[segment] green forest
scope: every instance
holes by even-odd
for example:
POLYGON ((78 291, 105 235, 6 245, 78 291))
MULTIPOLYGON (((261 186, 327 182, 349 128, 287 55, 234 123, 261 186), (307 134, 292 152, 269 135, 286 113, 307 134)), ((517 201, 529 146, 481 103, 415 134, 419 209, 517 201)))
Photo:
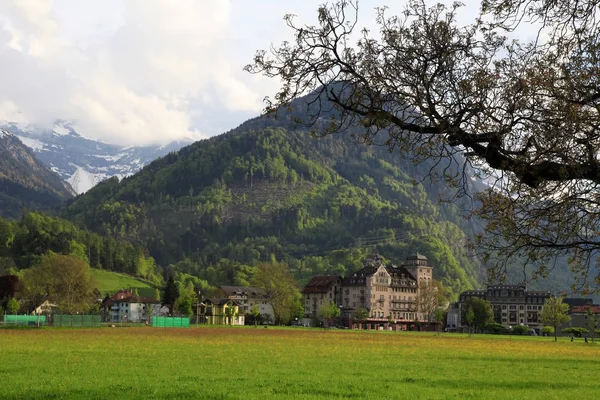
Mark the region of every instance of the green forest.
MULTIPOLYGON (((442 184, 423 180, 432 165, 413 165, 379 147, 359 145, 339 135, 315 139, 302 130, 294 130, 289 120, 275 120, 262 117, 249 121, 238 128, 220 136, 198 142, 154 162, 135 175, 119 182, 116 178, 109 179, 69 202, 59 210, 60 216, 82 229, 93 232, 111 243, 130 243, 133 249, 152 258, 164 271, 164 276, 175 275, 195 278, 214 286, 225 284, 249 285, 256 264, 274 259, 288 263, 301 285, 315 275, 333 273, 346 275, 360 268, 364 259, 375 252, 399 264, 412 252, 418 251, 428 256, 437 278, 455 294, 478 284, 480 268, 478 259, 469 255, 465 248, 474 223, 464 219, 460 204, 438 202, 448 189, 442 184)), ((91 266, 136 273, 136 262, 106 264, 94 249, 90 257, 91 266)))

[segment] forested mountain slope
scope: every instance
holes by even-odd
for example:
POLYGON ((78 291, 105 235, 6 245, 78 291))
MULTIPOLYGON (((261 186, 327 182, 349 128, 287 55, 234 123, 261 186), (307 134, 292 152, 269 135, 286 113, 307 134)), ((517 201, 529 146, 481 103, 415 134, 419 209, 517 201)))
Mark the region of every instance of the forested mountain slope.
POLYGON ((438 204, 437 199, 445 186, 425 182, 415 185, 414 181, 422 178, 431 166, 415 166, 381 148, 357 145, 340 136, 315 139, 303 131, 294 129, 287 118, 276 120, 261 117, 247 122, 229 133, 196 143, 155 161, 133 176, 122 180, 110 179, 75 199, 63 209, 62 215, 94 231, 143 244, 161 265, 171 265, 175 270, 196 275, 214 284, 232 283, 245 284, 250 274, 249 269, 258 262, 273 257, 287 261, 302 281, 315 274, 328 273, 347 274, 358 268, 364 256, 376 251, 398 262, 417 249, 428 256, 435 267, 435 275, 456 292, 473 286, 477 283, 480 266, 477 259, 466 254, 465 245, 470 226, 454 204, 438 204))
POLYGON ((75 194, 71 187, 36 158, 32 151, 27 148, 18 138, 4 130, 0 130, 0 216, 7 217, 19 217, 23 208, 34 209, 48 209, 71 197, 75 194))

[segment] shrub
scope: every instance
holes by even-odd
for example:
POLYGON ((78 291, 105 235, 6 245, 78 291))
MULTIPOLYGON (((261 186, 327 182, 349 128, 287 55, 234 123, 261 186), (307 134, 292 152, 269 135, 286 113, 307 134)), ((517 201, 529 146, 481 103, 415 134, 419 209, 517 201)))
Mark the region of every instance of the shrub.
POLYGON ((527 327, 522 325, 518 325, 514 327, 513 326, 512 333, 515 335, 526 335, 530 333, 530 328, 527 327))
POLYGON ((494 334, 499 334, 504 333, 506 329, 505 328, 502 324, 497 323, 493 323, 487 324, 484 329, 486 332, 494 334))
POLYGON ((551 326, 544 326, 541 331, 542 334, 546 335, 550 335, 554 334, 555 331, 553 327, 551 326))
POLYGON ((576 337, 580 337, 585 334, 589 332, 587 328, 577 327, 570 327, 572 328, 568 328, 562 329, 562 333, 565 334, 570 334, 576 337))

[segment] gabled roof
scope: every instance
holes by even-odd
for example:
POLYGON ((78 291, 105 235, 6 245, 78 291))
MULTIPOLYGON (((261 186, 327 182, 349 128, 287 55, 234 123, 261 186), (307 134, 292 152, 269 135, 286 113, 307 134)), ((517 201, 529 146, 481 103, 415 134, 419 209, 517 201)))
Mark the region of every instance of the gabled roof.
POLYGON ((253 287, 231 286, 220 286, 220 289, 224 291, 228 296, 245 295, 251 298, 254 297, 259 297, 264 296, 264 289, 253 287))
POLYGON ((404 279, 413 280, 411 281, 416 281, 416 278, 407 270, 405 266, 387 265, 386 269, 390 275, 394 278, 398 279, 402 279, 402 276, 404 276, 404 279))
POLYGON ((129 296, 129 297, 117 299, 112 299, 112 298, 108 301, 104 303, 105 305, 109 303, 113 304, 118 302, 127 303, 151 304, 159 304, 162 302, 161 301, 151 297, 137 296, 129 296))
POLYGON ((424 255, 421 254, 417 252, 416 253, 408 256, 407 259, 407 260, 411 261, 412 260, 417 260, 428 261, 428 258, 424 255))
POLYGON ((302 291, 302 293, 325 293, 329 290, 331 286, 337 282, 341 282, 341 276, 337 275, 325 275, 323 276, 317 276, 312 278, 305 287, 302 291))
POLYGON ((573 314, 574 313, 583 313, 583 314, 587 313, 590 308, 591 308, 593 313, 596 314, 600 314, 600 306, 596 305, 586 305, 584 306, 575 306, 569 311, 573 314))
POLYGON ((205 303, 207 306, 212 305, 217 305, 222 306, 230 302, 237 306, 239 306, 239 305, 235 300, 227 298, 213 298, 211 299, 204 299, 205 303))

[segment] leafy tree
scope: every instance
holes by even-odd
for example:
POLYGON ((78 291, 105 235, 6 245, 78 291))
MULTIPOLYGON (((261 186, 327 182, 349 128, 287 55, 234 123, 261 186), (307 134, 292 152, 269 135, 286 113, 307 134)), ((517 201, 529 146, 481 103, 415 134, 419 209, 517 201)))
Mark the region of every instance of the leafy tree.
POLYGON ((466 311, 465 320, 469 326, 477 328, 483 330, 489 323, 493 321, 493 312, 490 304, 488 301, 475 297, 471 297, 466 303, 466 311))
POLYGON ((29 300, 29 307, 33 308, 45 300, 57 305, 61 311, 71 313, 83 313, 89 310, 90 306, 96 299, 94 293, 96 283, 89 267, 83 260, 75 256, 50 253, 40 258, 39 262, 24 272, 25 297, 29 300))
POLYGON ((362 324, 367 320, 369 316, 369 311, 365 308, 360 306, 355 309, 354 316, 354 320, 359 322, 359 329, 362 329, 362 324))
POLYGON ((145 316, 147 323, 150 323, 151 319, 153 315, 154 304, 150 303, 146 303, 144 306, 145 316))
POLYGON ((471 333, 475 319, 475 315, 474 311, 472 307, 467 306, 464 319, 467 325, 469 326, 470 330, 469 329, 470 333, 471 333))
MULTIPOLYGON (((478 174, 491 178, 495 187, 484 194, 480 215, 488 219, 487 233, 479 243, 498 278, 504 277, 507 266, 519 256, 536 266, 532 276, 548 275, 547 261, 570 253, 573 277, 586 276, 600 246, 600 216, 593 197, 600 187, 600 112, 600 90, 598 82, 597 1, 563 3, 538 0, 484 0, 478 18, 470 25, 458 26, 456 17, 461 3, 455 2, 447 7, 438 4, 428 8, 425 1, 410 1, 401 16, 388 15, 386 8, 378 8, 376 19, 380 29, 357 31, 357 1, 342 1, 319 7, 317 26, 297 26, 292 15, 284 17, 294 33, 295 41, 258 53, 246 70, 281 80, 281 88, 272 100, 267 98, 266 111, 281 114, 299 105, 292 102, 303 94, 312 93, 300 122, 313 127, 319 136, 344 130, 360 137, 364 143, 383 144, 417 162, 429 159, 442 166, 431 175, 442 176, 459 185, 459 195, 467 192, 472 170, 464 166, 464 162, 475 167, 478 174), (507 34, 524 24, 543 33, 530 40, 515 40, 507 34), (362 132, 346 128, 353 125, 363 128, 362 132)), ((584 290, 600 285, 600 280, 589 277, 575 287, 584 290)))
POLYGON ((431 323, 435 312, 446 299, 446 293, 445 289, 441 283, 434 280, 430 281, 424 280, 419 283, 418 293, 416 298, 417 308, 420 312, 424 314, 428 323, 431 323))
POLYGON ((549 297, 545 302, 542 311, 540 315, 540 319, 543 324, 554 327, 554 333, 555 341, 557 341, 557 327, 567 322, 571 319, 568 314, 569 308, 568 304, 564 303, 562 297, 549 297))
POLYGON ((190 281, 186 286, 179 291, 179 295, 176 301, 177 307, 176 307, 180 314, 190 317, 193 315, 193 306, 197 303, 197 298, 196 293, 193 285, 190 281))
POLYGON ((225 309, 225 314, 228 319, 229 325, 233 325, 233 321, 234 319, 238 314, 237 308, 235 303, 233 301, 229 301, 226 308, 225 309))
POLYGON ((446 322, 448 311, 443 308, 439 307, 434 311, 434 315, 435 321, 438 327, 438 331, 441 331, 444 326, 446 322))
POLYGON ((324 327, 330 327, 331 320, 339 316, 340 312, 339 307, 333 302, 329 302, 329 303, 321 305, 321 307, 317 310, 317 314, 318 318, 322 321, 324 327))
POLYGON ((301 300, 301 296, 296 284, 295 280, 287 265, 280 262, 272 262, 270 263, 262 263, 257 266, 252 281, 254 286, 260 288, 264 289, 265 299, 270 303, 273 308, 275 318, 277 323, 282 324, 290 320, 297 312, 301 300))
POLYGON ((593 306, 591 306, 587 309, 586 314, 587 319, 586 323, 592 342, 595 340, 596 332, 596 330, 598 326, 598 317, 594 311, 594 310, 593 306))
POLYGON ((259 307, 258 309, 257 305, 253 305, 250 312, 256 329, 258 322, 258 320, 260 316, 259 307))
POLYGON ((7 313, 11 314, 15 314, 19 311, 20 307, 20 304, 18 300, 13 297, 7 302, 6 309, 7 313))

